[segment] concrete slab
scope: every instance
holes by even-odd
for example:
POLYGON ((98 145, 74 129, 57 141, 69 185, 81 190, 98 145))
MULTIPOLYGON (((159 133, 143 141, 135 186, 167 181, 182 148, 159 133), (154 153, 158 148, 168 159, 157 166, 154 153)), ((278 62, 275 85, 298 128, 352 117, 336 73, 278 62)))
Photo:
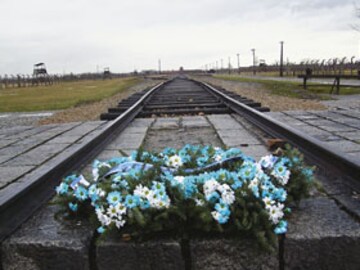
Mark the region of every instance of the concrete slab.
POLYGON ((1 149, 0 150, 0 156, 4 155, 7 156, 13 156, 13 157, 18 155, 24 153, 34 147, 34 145, 25 145, 21 144, 17 145, 18 144, 12 144, 12 145, 5 147, 1 149))
POLYGON ((222 239, 216 240, 191 240, 190 245, 192 268, 193 270, 202 269, 211 270, 226 269, 249 270, 256 270, 260 269, 265 270, 270 270, 279 269, 278 253, 270 254, 260 251, 258 247, 256 247, 254 242, 245 240, 241 241, 222 239))
POLYGON ((11 160, 3 164, 5 166, 12 166, 33 165, 39 165, 43 163, 50 158, 61 152, 63 150, 69 146, 69 144, 43 144, 11 160))
POLYGON ((152 129, 156 130, 161 129, 175 129, 179 128, 180 124, 180 118, 157 118, 155 122, 152 126, 152 129))
POLYGON ((129 125, 128 128, 131 127, 148 127, 152 125, 155 120, 155 118, 136 118, 138 119, 134 119, 129 125))
POLYGON ((99 160, 103 161, 116 157, 123 156, 120 151, 116 150, 103 150, 100 154, 96 156, 96 159, 99 160))
POLYGON ((325 198, 305 199, 300 205, 299 211, 294 212, 292 217, 289 221, 289 230, 286 236, 284 247, 285 270, 300 269, 324 269, 333 270, 337 269, 352 270, 359 269, 360 261, 359 251, 360 249, 360 225, 355 221, 345 212, 339 209, 337 205, 332 200, 325 198))
POLYGON ((349 140, 353 140, 356 141, 360 140, 360 131, 353 131, 351 132, 335 132, 337 135, 345 138, 349 140))
POLYGON ((237 122, 231 115, 225 114, 227 115, 221 114, 217 114, 219 115, 208 115, 206 116, 207 118, 217 131, 218 130, 227 129, 227 130, 232 129, 244 129, 244 127, 237 122))
POLYGON ((9 238, 2 243, 1 248, 3 268, 8 270, 27 269, 51 269, 55 270, 72 269, 76 270, 89 269, 89 249, 93 231, 87 222, 83 221, 84 222, 66 220, 66 222, 54 217, 59 209, 57 206, 46 206, 37 213, 9 238))
POLYGON ((343 152, 359 152, 360 150, 360 144, 355 143, 347 140, 343 140, 339 141, 333 141, 325 142, 328 146, 333 148, 338 149, 343 152))
POLYGON ((118 239, 113 240, 109 239, 110 240, 99 241, 96 247, 96 255, 97 269, 100 270, 116 269, 129 270, 149 270, 153 269, 162 270, 167 270, 171 269, 178 270, 182 270, 186 268, 182 256, 181 247, 179 243, 171 240, 162 240, 138 243, 130 242, 125 242, 118 239))
POLYGON ((0 166, 0 189, 3 188, 9 184, 27 173, 35 167, 33 166, 16 166, 8 167, 0 166))
POLYGON ((111 150, 128 149, 136 149, 140 147, 145 137, 145 134, 137 133, 135 134, 122 134, 119 136, 107 146, 106 147, 107 150, 111 150))
POLYGON ((95 124, 93 124, 90 122, 85 122, 78 126, 77 126, 70 130, 64 133, 64 135, 69 136, 83 136, 97 128, 100 124, 99 123, 95 124))
POLYGON ((260 158, 271 153, 269 151, 265 146, 261 145, 250 145, 248 146, 236 145, 235 148, 239 148, 244 154, 254 158, 256 161, 260 160, 260 158))
POLYGON ((195 116, 191 117, 182 117, 181 123, 184 128, 195 128, 210 127, 210 124, 204 116, 195 116))

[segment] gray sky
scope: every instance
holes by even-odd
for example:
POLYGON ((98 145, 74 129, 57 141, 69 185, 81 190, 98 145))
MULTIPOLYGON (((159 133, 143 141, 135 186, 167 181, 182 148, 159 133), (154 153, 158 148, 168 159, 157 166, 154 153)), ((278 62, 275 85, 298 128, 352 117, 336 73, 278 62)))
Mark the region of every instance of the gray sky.
POLYGON ((197 68, 224 58, 224 64, 230 55, 234 67, 236 63, 236 53, 240 53, 241 66, 251 65, 251 48, 256 48, 256 53, 259 59, 265 59, 267 63, 272 63, 279 58, 279 41, 284 40, 285 59, 298 62, 306 58, 327 59, 332 57, 355 56, 360 59, 360 33, 351 29, 350 24, 360 23, 360 18, 356 18, 354 0, 260 0, 154 0, 150 1, 96 0, 0 0, 0 74, 31 73, 33 64, 39 62, 45 62, 50 73, 77 72, 94 72, 98 68, 110 67, 111 71, 124 72, 147 69, 157 69, 158 58, 162 58, 162 69, 197 68))

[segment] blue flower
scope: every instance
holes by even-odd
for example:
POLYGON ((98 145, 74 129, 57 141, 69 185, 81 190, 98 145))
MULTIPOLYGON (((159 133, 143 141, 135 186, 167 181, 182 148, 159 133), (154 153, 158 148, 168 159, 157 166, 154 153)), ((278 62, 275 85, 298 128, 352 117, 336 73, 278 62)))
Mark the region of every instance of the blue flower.
POLYGON ((132 208, 136 207, 139 203, 139 197, 135 195, 133 196, 129 194, 129 195, 126 196, 125 201, 125 206, 128 208, 132 208))
POLYGON ((278 224, 274 231, 276 235, 277 234, 283 234, 287 232, 287 227, 288 225, 286 221, 285 220, 281 220, 278 224))
POLYGON ((166 194, 165 190, 161 189, 158 189, 154 191, 155 194, 159 196, 160 199, 162 199, 168 195, 166 194))
POLYGON ((77 178, 77 175, 70 175, 68 176, 64 179, 64 181, 65 183, 70 184, 77 178))
POLYGON ((220 197, 219 193, 217 192, 212 192, 212 193, 206 196, 206 200, 210 202, 215 203, 220 197))
POLYGON ((220 215, 219 219, 218 220, 219 225, 220 224, 224 224, 228 222, 229 218, 229 216, 220 215))
POLYGON ((116 191, 115 191, 108 193, 107 199, 108 203, 112 205, 115 205, 121 202, 122 198, 120 192, 116 191))
POLYGON ((57 194, 59 194, 63 195, 68 193, 69 185, 63 182, 57 187, 56 186, 56 190, 57 194))
POLYGON ((205 165, 206 165, 206 164, 208 161, 208 157, 204 156, 198 158, 197 159, 196 161, 198 166, 201 167, 205 165))
POLYGON ((144 199, 140 199, 140 208, 143 210, 148 209, 150 206, 150 204, 148 200, 144 199))
POLYGON ((215 210, 217 210, 221 215, 225 216, 229 216, 230 214, 231 213, 228 205, 222 202, 215 204, 215 210))
POLYGON ((309 168, 305 168, 307 169, 303 169, 302 172, 303 175, 308 178, 312 178, 313 176, 313 170, 309 168))
POLYGON ((88 196, 88 192, 87 191, 84 187, 80 186, 76 189, 75 194, 75 196, 78 200, 83 201, 85 201, 86 200, 88 196))
POLYGON ((243 184, 240 180, 235 180, 233 184, 232 183, 231 188, 235 190, 240 188, 244 185, 243 184))
POLYGON ((273 172, 274 176, 282 178, 280 177, 282 177, 286 175, 287 171, 287 169, 285 165, 281 162, 277 163, 274 167, 273 172))
POLYGON ((75 203, 71 203, 71 201, 68 205, 70 210, 74 212, 76 212, 78 209, 78 205, 75 203))
POLYGON ((252 186, 251 188, 253 195, 257 198, 259 198, 260 197, 259 190, 258 186, 252 186))
POLYGON ((97 232, 100 234, 102 234, 107 230, 103 227, 101 226, 97 228, 97 232))
POLYGON ((249 180, 254 178, 256 173, 256 168, 255 164, 251 162, 246 162, 248 163, 244 164, 246 166, 242 166, 242 167, 239 172, 239 176, 243 179, 245 180, 249 180))
POLYGON ((163 183, 156 181, 151 182, 153 183, 152 186, 152 190, 157 191, 155 190, 160 190, 165 191, 165 187, 163 183))

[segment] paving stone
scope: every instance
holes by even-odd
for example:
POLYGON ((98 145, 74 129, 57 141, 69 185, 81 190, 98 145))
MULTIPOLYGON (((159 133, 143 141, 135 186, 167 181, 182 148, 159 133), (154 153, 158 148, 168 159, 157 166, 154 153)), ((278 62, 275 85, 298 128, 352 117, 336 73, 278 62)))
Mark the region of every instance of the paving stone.
POLYGON ((226 146, 231 147, 233 147, 239 145, 243 145, 245 146, 250 145, 254 145, 261 144, 261 142, 253 136, 252 136, 247 132, 239 132, 232 130, 234 132, 226 134, 223 133, 219 134, 220 138, 226 146))
POLYGON ((103 161, 111 159, 111 158, 123 156, 120 151, 116 150, 103 150, 100 154, 96 156, 96 159, 99 160, 103 161))
POLYGON ((0 148, 2 148, 11 144, 12 144, 18 140, 10 139, 0 139, 0 148))
POLYGON ((214 127, 217 130, 228 129, 226 130, 233 129, 244 129, 244 127, 237 122, 233 117, 227 114, 223 115, 224 114, 220 114, 216 115, 208 115, 207 117, 210 122, 214 127))
POLYGON ((360 144, 355 143, 350 141, 344 140, 340 140, 342 141, 333 141, 325 142, 325 144, 332 148, 340 150, 342 152, 359 152, 360 150, 360 144))
POLYGON ((356 130, 355 128, 347 126, 340 124, 333 124, 335 125, 327 126, 319 126, 319 128, 330 132, 343 131, 352 131, 356 130))
POLYGON ((207 128, 206 127, 199 129, 185 129, 181 128, 169 130, 154 130, 150 129, 143 144, 144 149, 148 151, 154 151, 158 152, 162 151, 166 147, 172 147, 177 149, 181 148, 187 144, 198 145, 210 145, 220 147, 224 147, 224 146, 218 136, 215 132, 213 128, 207 128))
POLYGON ((335 132, 337 135, 345 138, 351 140, 360 140, 360 131, 354 131, 352 132, 335 132))
POLYGON ((8 146, 1 149, 0 150, 0 157, 1 155, 12 156, 16 156, 25 152, 34 147, 34 145, 21 145, 23 144, 17 145, 13 144, 13 145, 8 146))
POLYGON ((20 165, 39 165, 43 163, 50 158, 54 156, 69 146, 68 144, 43 144, 33 149, 28 152, 18 156, 10 161, 9 161, 3 164, 6 165, 11 166, 15 165, 19 166, 20 165))
POLYGON ((0 164, 4 163, 9 160, 13 158, 15 156, 9 155, 1 155, 0 158, 0 164))
POLYGON ((330 134, 322 134, 318 135, 313 135, 311 136, 321 141, 339 141, 344 139, 342 138, 341 137, 330 134))
POLYGON ((197 270, 202 270, 204 269, 209 270, 226 269, 249 270, 256 270, 260 269, 265 270, 270 270, 279 269, 278 253, 270 254, 260 251, 258 247, 256 247, 252 241, 244 240, 243 241, 237 240, 230 240, 221 239, 217 240, 190 240, 190 246, 192 265, 192 269, 197 270))
POLYGON ((85 122, 79 126, 75 127, 72 129, 64 133, 64 135, 69 136, 83 136, 97 128, 100 125, 98 124, 95 125, 90 122, 85 122))
POLYGON ((10 183, 14 181, 28 172, 34 168, 34 166, 14 166, 10 167, 0 166, 0 189, 6 186, 10 183))
POLYGON ((254 158, 257 161, 262 157, 267 155, 270 154, 268 150, 265 146, 261 145, 252 145, 246 146, 236 145, 235 148, 239 148, 244 154, 254 158))
POLYGON ((196 116, 192 117, 182 117, 182 122, 181 122, 183 127, 188 128, 195 128, 210 127, 210 124, 204 116, 196 116))
POLYGON ((157 118, 155 122, 152 126, 152 129, 156 130, 159 129, 175 129, 179 128, 180 124, 180 118, 157 118))
POLYGON ((293 117, 297 119, 299 120, 306 121, 312 120, 316 120, 321 119, 318 116, 309 114, 310 115, 297 115, 293 117))
POLYGON ((263 114, 267 114, 265 115, 275 118, 280 118, 285 115, 283 112, 266 112, 263 114))
POLYGON ((72 144, 77 142, 82 136, 80 135, 69 136, 65 135, 61 135, 54 138, 47 142, 49 144, 68 144, 72 144))
POLYGON ((89 269, 89 253, 90 243, 93 233, 88 223, 84 221, 83 222, 57 219, 53 216, 60 209, 56 206, 46 206, 38 212, 9 238, 3 242, 1 247, 3 268, 7 270, 27 269, 44 269, 55 270, 72 269, 76 270, 89 269))
POLYGON ((286 236, 284 247, 285 270, 298 269, 325 269, 330 270, 334 269, 355 270, 359 270, 360 260, 359 252, 360 250, 360 224, 352 219, 347 213, 339 209, 337 205, 332 200, 325 198, 315 198, 302 201, 298 210, 294 212, 292 217, 289 221, 289 230, 286 236))
POLYGON ((119 136, 107 146, 106 147, 107 150, 129 149, 136 149, 140 147, 145 137, 145 134, 137 133, 133 134, 122 134, 119 136))
POLYGON ((139 118, 135 119, 130 123, 128 127, 148 127, 152 125, 155 120, 154 118, 139 118))
POLYGON ((5 134, 7 136, 12 136, 12 135, 20 133, 33 128, 32 126, 16 126, 12 127, 4 128, 0 130, 0 134, 5 134))
POLYGON ((126 242, 116 239, 114 240, 109 240, 99 241, 96 248, 96 255, 97 269, 100 270, 116 269, 129 270, 149 270, 153 269, 160 270, 181 270, 185 269, 183 258, 182 259, 181 247, 179 243, 171 240, 159 240, 140 243, 126 242))
POLYGON ((148 129, 148 126, 129 126, 131 127, 127 127, 124 131, 124 133, 127 132, 125 133, 131 134, 146 133, 148 129))

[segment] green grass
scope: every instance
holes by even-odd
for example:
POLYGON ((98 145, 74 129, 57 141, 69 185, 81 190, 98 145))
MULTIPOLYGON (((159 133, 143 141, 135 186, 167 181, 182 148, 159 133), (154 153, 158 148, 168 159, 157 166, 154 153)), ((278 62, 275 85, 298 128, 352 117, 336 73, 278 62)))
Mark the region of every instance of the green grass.
MULTIPOLYGON (((245 78, 234 75, 214 75, 214 78, 217 78, 225 80, 236 81, 250 83, 258 83, 273 94, 278 95, 287 96, 295 98, 312 98, 326 100, 331 98, 329 94, 332 85, 316 86, 314 87, 315 83, 308 82, 308 89, 304 90, 300 82, 277 81, 268 79, 245 78)), ((360 94, 360 88, 340 87, 340 94, 343 95, 356 94, 360 94)))
POLYGON ((122 79, 117 79, 101 81, 91 81, 65 82, 57 85, 21 88, 14 88, 0 89, 0 112, 26 112, 33 111, 54 110, 65 109, 83 104, 95 102, 111 96, 124 90, 139 82, 139 79, 135 78, 120 78, 122 79))

